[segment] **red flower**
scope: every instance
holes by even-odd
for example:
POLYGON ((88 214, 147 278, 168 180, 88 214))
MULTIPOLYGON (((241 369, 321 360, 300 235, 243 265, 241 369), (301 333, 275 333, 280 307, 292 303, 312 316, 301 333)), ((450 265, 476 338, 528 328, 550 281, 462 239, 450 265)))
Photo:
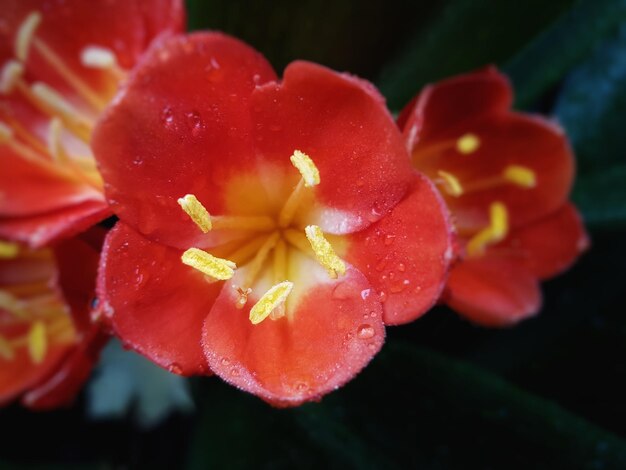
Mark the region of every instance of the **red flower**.
POLYGON ((588 238, 576 209, 567 201, 574 175, 573 156, 563 131, 554 123, 538 117, 511 111, 512 91, 507 79, 493 67, 484 70, 452 78, 427 87, 405 108, 399 119, 415 168, 425 173, 440 186, 452 215, 459 237, 459 260, 452 270, 443 298, 448 305, 474 322, 489 326, 506 326, 537 313, 541 303, 539 280, 547 279, 566 269, 588 245, 588 238))
POLYGON ((21 396, 24 405, 34 409, 47 409, 63 405, 71 401, 87 378, 106 338, 89 320, 89 304, 93 296, 98 258, 98 251, 83 240, 74 239, 63 242, 54 252, 45 249, 31 251, 12 243, 0 242, 0 405, 21 396))
POLYGON ((412 171, 402 138, 376 90, 364 81, 305 62, 291 63, 280 83, 264 58, 239 41, 217 33, 174 38, 149 53, 95 131, 93 146, 106 186, 108 199, 121 222, 111 231, 105 243, 98 284, 102 313, 125 343, 171 371, 187 375, 213 371, 227 381, 274 404, 288 406, 314 399, 340 386, 356 374, 380 348, 384 339, 384 325, 411 321, 426 311, 439 297, 450 254, 450 233, 442 202, 428 179, 412 171))
POLYGON ((57 238, 77 233, 111 214, 102 195, 102 182, 89 147, 92 130, 98 116, 117 90, 119 82, 134 64, 153 38, 161 33, 181 30, 183 20, 181 0, 115 0, 106 2, 35 0, 7 0, 2 2, 2 17, 0 21, 0 158, 3 162, 0 174, 0 236, 27 243, 34 247, 42 246, 57 238))

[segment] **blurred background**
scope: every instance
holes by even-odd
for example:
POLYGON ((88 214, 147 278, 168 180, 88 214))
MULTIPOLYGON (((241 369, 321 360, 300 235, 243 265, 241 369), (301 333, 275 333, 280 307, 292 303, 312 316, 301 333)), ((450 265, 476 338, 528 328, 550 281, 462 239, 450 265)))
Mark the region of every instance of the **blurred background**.
POLYGON ((187 0, 190 29, 219 29, 240 37, 266 55, 279 72, 293 59, 308 59, 367 78, 380 88, 392 110, 397 111, 426 83, 494 62, 511 77, 516 89, 517 109, 544 113, 559 121, 566 128, 577 153, 579 173, 573 197, 585 217, 592 239, 592 248, 569 272, 544 285, 545 304, 540 315, 510 330, 487 330, 466 323, 442 307, 410 325, 388 329, 388 340, 381 354, 357 378, 319 403, 280 411, 213 378, 185 380, 166 373, 114 343, 107 348, 91 382, 71 409, 35 414, 16 406, 1 409, 0 468, 7 468, 291 468, 409 468, 432 469, 465 468, 547 468, 626 469, 626 251, 619 243, 626 243, 626 0, 457 0, 439 1, 363 0, 249 2, 242 0, 187 0))

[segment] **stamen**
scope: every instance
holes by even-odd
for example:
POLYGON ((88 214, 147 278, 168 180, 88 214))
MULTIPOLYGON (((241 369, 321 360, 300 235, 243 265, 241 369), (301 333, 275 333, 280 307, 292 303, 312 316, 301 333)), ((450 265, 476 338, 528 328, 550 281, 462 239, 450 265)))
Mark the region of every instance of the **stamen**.
POLYGON ((8 95, 14 90, 15 86, 22 76, 24 71, 24 66, 19 62, 15 60, 9 60, 4 66, 0 75, 0 94, 8 95))
POLYGON ((184 264, 190 266, 206 275, 218 280, 227 280, 233 277, 236 264, 228 260, 215 257, 206 252, 196 248, 190 248, 183 253, 181 259, 184 264))
POLYGON ((532 188, 536 186, 536 176, 534 172, 527 167, 516 165, 511 165, 506 167, 503 173, 503 177, 510 182, 522 187, 527 188, 532 188))
POLYGON ((204 233, 208 233, 212 227, 210 215, 207 210, 198 200, 193 194, 188 194, 183 197, 176 200, 183 210, 200 229, 204 233))
POLYGON ((490 205, 490 225, 477 233, 470 239, 466 246, 466 251, 468 256, 478 256, 484 254, 485 249, 488 245, 492 245, 501 241, 507 236, 508 230, 508 213, 505 205, 500 202, 495 202, 490 205))
POLYGON ((251 287, 255 281, 270 251, 273 249, 280 238, 280 232, 275 232, 269 236, 260 248, 253 260, 250 263, 247 268, 247 272, 244 283, 244 286, 251 287))
POLYGON ((23 302, 21 301, 9 292, 5 290, 0 290, 0 309, 4 310, 12 314, 16 317, 23 319, 27 317, 24 307, 23 302))
POLYGON ((283 281, 269 289, 252 308, 249 316, 251 323, 255 325, 260 323, 268 317, 275 310, 283 307, 294 286, 293 282, 287 281, 283 281))
POLYGON ((268 231, 274 229, 276 226, 275 222, 271 217, 265 216, 212 216, 212 230, 225 229, 258 231, 268 231))
POLYGON ((307 188, 318 185, 320 182, 320 178, 319 171, 311 158, 306 154, 296 149, 290 159, 292 163, 298 170, 301 174, 307 188))
POLYGON ((6 125, 2 122, 0 122, 0 144, 2 144, 8 141, 13 138, 13 132, 11 128, 6 125))
POLYGON ((300 231, 292 229, 287 229, 282 232, 286 241, 294 247, 298 249, 306 254, 310 254, 314 257, 314 253, 312 251, 310 243, 305 235, 300 231))
POLYGON ((22 23, 16 35, 15 48, 15 55, 20 61, 25 62, 27 58, 34 35, 34 34, 42 19, 42 16, 39 12, 35 11, 30 13, 22 23))
POLYGON ((279 282, 287 277, 287 246, 284 240, 281 238, 277 243, 274 249, 273 266, 274 281, 275 283, 279 282))
POLYGON ((11 361, 15 355, 12 347, 9 341, 0 334, 0 358, 1 358, 7 361, 11 361))
POLYGON ((227 258, 241 266, 247 262, 257 254, 259 250, 264 244, 266 240, 263 236, 255 236, 247 242, 245 242, 238 247, 235 251, 231 251, 227 258))
POLYGON ((33 324, 28 333, 28 350, 32 361, 37 364, 41 363, 45 357, 47 350, 47 340, 46 327, 44 323, 40 321, 33 322, 33 324))
POLYGON ((99 69, 109 69, 117 66, 117 59, 115 54, 110 49, 98 46, 86 46, 81 52, 80 61, 85 67, 99 69))
POLYGON ((464 154, 470 154, 476 151, 480 145, 480 139, 474 134, 470 133, 466 133, 458 139, 456 143, 456 147, 458 152, 464 154))
POLYGON ((453 174, 446 172, 442 170, 439 170, 438 173, 444 184, 444 189, 449 195, 457 197, 462 195, 464 192, 463 188, 459 180, 453 174))
POLYGON ((305 228, 305 233, 317 258, 320 263, 327 271, 330 277, 334 279, 338 277, 338 275, 344 275, 346 271, 345 263, 335 253, 330 243, 326 240, 320 227, 314 225, 310 225, 305 228))
POLYGON ((300 179, 297 185, 285 203, 279 215, 279 228, 285 228, 290 225, 301 202, 304 196, 305 184, 304 179, 300 179))
POLYGON ((237 286, 233 286, 233 288, 237 291, 238 295, 238 298, 235 304, 236 308, 238 309, 242 309, 246 304, 248 300, 248 297, 252 290, 251 288, 242 288, 237 286))
POLYGON ((63 125, 61 119, 57 117, 51 119, 48 130, 48 150, 54 159, 59 162, 68 160, 68 157, 62 142, 61 136, 63 129, 63 125))
POLYGON ((10 259, 15 258, 19 254, 20 248, 18 244, 9 242, 0 241, 0 259, 10 259))

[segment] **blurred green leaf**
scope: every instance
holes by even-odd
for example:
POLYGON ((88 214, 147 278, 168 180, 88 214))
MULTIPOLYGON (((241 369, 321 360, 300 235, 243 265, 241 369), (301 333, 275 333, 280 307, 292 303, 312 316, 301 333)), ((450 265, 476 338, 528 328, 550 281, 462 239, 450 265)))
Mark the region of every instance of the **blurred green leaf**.
POLYGON ((425 27, 417 30, 415 35, 408 41, 403 53, 385 69, 377 83, 388 100, 391 109, 398 110, 427 83, 492 63, 502 64, 543 30, 573 4, 575 0, 555 0, 547 2, 540 0, 529 0, 521 2, 494 0, 458 0, 448 2, 442 12, 425 27))
POLYGON ((574 199, 580 205, 587 220, 592 223, 608 224, 626 222, 626 138, 623 125, 626 121, 626 25, 622 25, 618 31, 606 42, 596 49, 593 55, 569 76, 556 102, 555 114, 566 129, 576 151, 579 173, 574 199))
POLYGON ((626 20, 626 0, 581 0, 559 18, 551 26, 506 63, 503 69, 513 80, 516 96, 516 106, 523 109, 531 105, 544 93, 561 80, 568 70, 589 53, 619 25, 626 20))

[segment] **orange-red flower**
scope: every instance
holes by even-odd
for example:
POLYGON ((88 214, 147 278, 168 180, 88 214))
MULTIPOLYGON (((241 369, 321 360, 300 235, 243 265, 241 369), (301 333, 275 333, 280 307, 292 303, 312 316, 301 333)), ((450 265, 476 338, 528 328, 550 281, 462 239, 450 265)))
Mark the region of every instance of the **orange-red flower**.
POLYGON ((229 382, 276 405, 293 405, 322 396, 352 378, 383 345, 385 324, 409 322, 424 313, 439 297, 450 256, 450 230, 442 200, 428 179, 412 170, 402 137, 377 91, 369 83, 310 63, 296 62, 288 66, 281 82, 264 58, 241 42, 217 33, 175 37, 148 53, 95 131, 93 144, 110 204, 121 220, 106 238, 98 284, 101 312, 125 343, 171 371, 187 375, 213 371, 229 382))
POLYGON ((89 147, 91 135, 96 119, 115 93, 119 83, 154 38, 159 34, 180 30, 184 21, 181 0, 116 0, 104 2, 77 0, 7 0, 2 2, 2 15, 0 19, 0 158, 2 165, 0 176, 0 236, 27 243, 34 247, 42 246, 58 238, 77 233, 111 214, 102 194, 102 182, 89 147))
POLYGON ((538 312, 541 304, 539 281, 554 276, 567 268, 588 245, 588 239, 577 210, 567 201, 574 175, 573 156, 564 132, 555 123, 536 116, 511 111, 512 91, 508 80, 494 68, 452 78, 427 87, 405 108, 398 121, 412 156, 412 165, 437 183, 445 198, 458 233, 459 259, 452 271, 442 300, 475 323, 491 326, 509 325, 538 312))
POLYGON ((93 296, 98 258, 98 250, 83 240, 73 239, 62 243, 53 252, 47 249, 29 250, 16 244, 0 241, 0 404, 5 404, 21 396, 24 405, 34 409, 44 409, 64 405, 73 398, 87 378, 106 337, 89 320, 90 301, 93 296))

